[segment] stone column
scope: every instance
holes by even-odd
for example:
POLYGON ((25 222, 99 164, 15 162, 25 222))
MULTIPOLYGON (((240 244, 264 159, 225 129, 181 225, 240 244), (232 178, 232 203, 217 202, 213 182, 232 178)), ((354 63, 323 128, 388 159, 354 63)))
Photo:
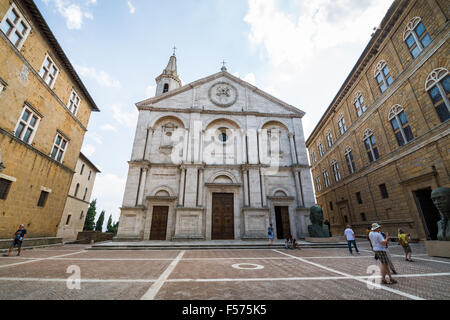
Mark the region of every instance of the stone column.
POLYGON ((147 143, 144 150, 145 150, 143 157, 143 160, 148 160, 150 162, 152 141, 154 133, 155 130, 152 128, 148 128, 148 132, 147 143))
POLYGON ((184 194, 185 184, 186 168, 182 166, 180 169, 181 169, 180 178, 179 194, 178 199, 178 206, 182 207, 183 205, 184 207, 184 194))
POLYGON ((264 173, 262 169, 260 169, 261 188, 262 202, 262 206, 265 207, 267 206, 267 197, 265 189, 265 177, 264 173))
POLYGON ((138 201, 138 205, 143 205, 144 203, 144 197, 145 191, 146 179, 148 170, 147 168, 143 168, 142 171, 141 183, 139 189, 138 201))
POLYGON ((303 207, 304 205, 302 197, 301 188, 301 183, 299 177, 299 171, 298 171, 294 169, 293 171, 295 182, 297 198, 297 203, 299 207, 303 207))
POLYGON ((185 129, 184 140, 183 161, 184 163, 188 163, 189 147, 190 146, 189 141, 189 130, 187 129, 185 129))
POLYGON ((289 132, 288 136, 289 136, 290 145, 291 155, 293 165, 297 164, 297 159, 296 152, 295 148, 294 139, 293 140, 294 134, 290 132, 289 132))
POLYGON ((244 191, 244 201, 245 207, 249 207, 249 197, 248 180, 248 169, 246 168, 243 169, 243 173, 244 191))
POLYGON ((199 170, 198 175, 199 173, 198 186, 198 193, 197 206, 200 207, 203 205, 203 200, 204 184, 203 180, 204 174, 204 169, 202 168, 197 169, 199 170))

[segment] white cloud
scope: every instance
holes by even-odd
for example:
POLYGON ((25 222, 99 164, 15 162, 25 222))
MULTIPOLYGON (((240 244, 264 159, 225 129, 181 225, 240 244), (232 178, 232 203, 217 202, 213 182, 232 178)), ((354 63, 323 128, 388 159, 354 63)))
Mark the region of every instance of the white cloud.
POLYGON ((120 88, 121 84, 119 80, 113 79, 108 73, 104 71, 100 71, 94 68, 77 65, 75 65, 75 68, 80 75, 94 79, 99 85, 103 87, 114 88, 120 88))
POLYGON ((147 86, 145 94, 146 94, 146 97, 154 97, 156 92, 156 85, 151 85, 147 86))
POLYGON ((101 125, 100 128, 101 130, 106 131, 112 132, 116 132, 118 131, 116 127, 110 124, 103 124, 105 125, 101 125))
POLYGON ((267 0, 263 1, 249 0, 249 11, 243 20, 250 25, 251 31, 249 37, 250 42, 256 47, 261 49, 268 57, 270 62, 275 66, 286 63, 297 69, 302 69, 312 58, 316 57, 317 53, 331 48, 353 43, 368 42, 373 28, 379 24, 392 0, 340 0, 290 1, 291 4, 296 5, 299 9, 296 15, 282 11, 278 6, 283 2, 276 0, 267 0))
POLYGON ((136 10, 132 3, 129 1, 127 3, 128 5, 130 14, 134 14, 136 10))
POLYGON ((88 6, 96 4, 97 0, 88 0, 84 5, 79 3, 78 1, 68 0, 43 0, 44 3, 48 4, 52 2, 55 6, 58 11, 66 20, 66 24, 68 29, 81 29, 85 18, 93 20, 93 14, 88 11, 88 6))
POLYGON ((86 135, 86 139, 89 139, 94 141, 98 144, 100 145, 103 144, 103 137, 96 132, 94 131, 88 131, 86 135))
POLYGON ((126 110, 123 105, 119 104, 115 104, 111 106, 111 107, 113 114, 113 118, 120 124, 125 126, 129 128, 136 128, 138 116, 138 112, 134 106, 129 108, 129 110, 126 110))
POLYGON ((88 157, 91 157, 94 153, 96 149, 93 145, 88 144, 84 144, 86 145, 83 145, 81 152, 88 157))

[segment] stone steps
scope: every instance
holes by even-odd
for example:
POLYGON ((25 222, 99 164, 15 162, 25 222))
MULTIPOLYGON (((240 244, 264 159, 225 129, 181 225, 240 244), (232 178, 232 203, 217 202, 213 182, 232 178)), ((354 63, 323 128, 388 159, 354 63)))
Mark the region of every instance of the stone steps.
MULTIPOLYGON (((229 244, 217 243, 219 244, 207 243, 202 244, 196 243, 174 243, 162 242, 159 244, 155 243, 151 244, 139 243, 120 243, 120 244, 110 242, 106 243, 93 244, 88 250, 250 250, 258 249, 262 250, 275 249, 284 249, 285 247, 283 243, 270 245, 266 244, 254 244, 250 243, 242 244, 229 244)), ((298 245, 301 249, 312 248, 347 248, 347 243, 310 243, 302 242, 298 245)))

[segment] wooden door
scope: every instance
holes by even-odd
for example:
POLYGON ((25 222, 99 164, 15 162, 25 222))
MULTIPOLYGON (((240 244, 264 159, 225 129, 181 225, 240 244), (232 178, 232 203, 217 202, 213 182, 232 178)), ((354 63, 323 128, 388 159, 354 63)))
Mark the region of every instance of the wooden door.
POLYGON ((277 238, 280 239, 287 239, 291 234, 290 226, 289 211, 289 207, 275 207, 276 220, 277 230, 277 238))
POLYGON ((153 209, 152 223, 150 235, 150 240, 166 240, 167 228, 168 215, 169 207, 163 206, 154 206, 153 209))
POLYGON ((234 194, 220 193, 213 193, 212 198, 212 240, 234 240, 234 194))

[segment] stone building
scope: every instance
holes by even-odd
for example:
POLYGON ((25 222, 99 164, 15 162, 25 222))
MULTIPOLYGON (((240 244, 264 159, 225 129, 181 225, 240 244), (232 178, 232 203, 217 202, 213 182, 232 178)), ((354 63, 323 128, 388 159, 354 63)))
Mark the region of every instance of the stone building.
POLYGON ((83 231, 84 225, 86 218, 86 214, 89 208, 91 196, 96 176, 101 171, 82 153, 80 153, 75 170, 62 217, 58 228, 57 237, 68 241, 77 239, 78 233, 83 231))
POLYGON ((314 204, 313 190, 302 126, 303 112, 285 103, 228 73, 224 66, 220 72, 183 86, 177 74, 177 62, 174 54, 164 72, 157 78, 156 97, 137 103, 139 117, 121 214, 118 235, 119 239, 162 240, 195 239, 208 240, 267 238, 268 223, 273 223, 278 238, 285 238, 291 233, 298 237, 305 237, 309 221, 309 207, 314 204))
POLYGON ((306 143, 311 158, 313 179, 315 183, 317 201, 323 208, 331 223, 333 233, 342 234, 346 224, 351 224, 361 236, 372 222, 380 222, 388 232, 395 235, 400 226, 417 239, 435 239, 439 215, 430 199, 431 191, 439 186, 449 186, 449 152, 450 148, 449 129, 450 104, 449 43, 449 28, 450 2, 443 0, 395 0, 348 77, 306 143))
POLYGON ((91 113, 99 110, 32 0, 0 0, 0 153, 4 168, 0 174, 0 238, 10 238, 20 224, 25 224, 29 237, 55 237, 62 214, 91 113))

